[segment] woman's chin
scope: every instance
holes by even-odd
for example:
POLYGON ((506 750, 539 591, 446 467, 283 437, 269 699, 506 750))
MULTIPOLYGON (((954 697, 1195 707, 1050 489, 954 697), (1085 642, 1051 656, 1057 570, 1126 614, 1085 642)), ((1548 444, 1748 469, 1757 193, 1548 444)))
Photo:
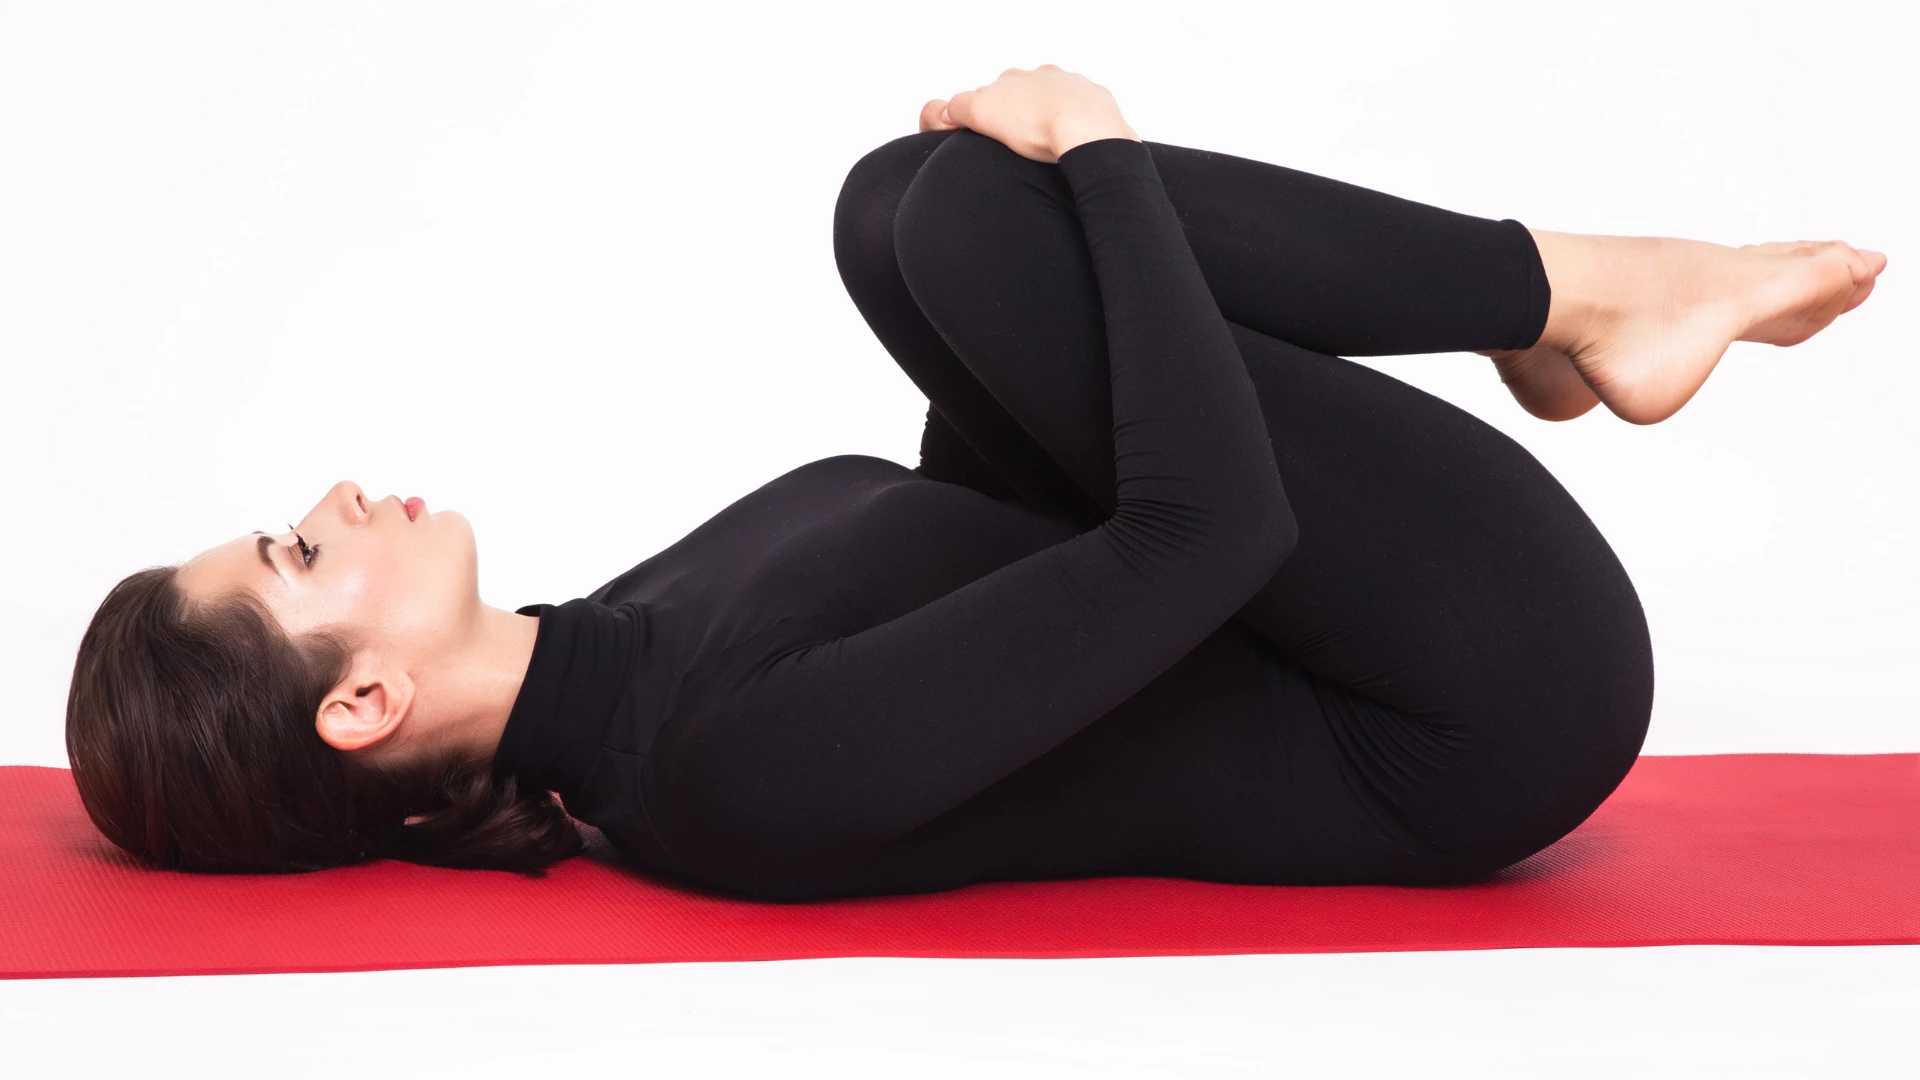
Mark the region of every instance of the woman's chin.
POLYGON ((474 543, 474 531, 471 523, 467 517, 457 510, 448 509, 435 511, 421 515, 415 524, 428 526, 447 533, 446 542, 460 542, 453 539, 454 533, 463 536, 467 547, 471 548, 474 543))

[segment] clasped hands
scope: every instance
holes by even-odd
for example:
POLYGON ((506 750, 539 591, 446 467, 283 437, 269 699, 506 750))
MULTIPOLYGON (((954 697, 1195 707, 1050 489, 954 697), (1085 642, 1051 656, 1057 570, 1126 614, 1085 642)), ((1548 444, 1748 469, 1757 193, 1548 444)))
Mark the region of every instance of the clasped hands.
POLYGON ((966 128, 998 140, 1025 158, 1052 164, 1067 151, 1085 142, 1118 137, 1142 141, 1123 117, 1111 92, 1081 75, 1047 64, 1031 70, 1009 67, 993 83, 955 94, 951 99, 930 99, 920 111, 920 132, 966 128))

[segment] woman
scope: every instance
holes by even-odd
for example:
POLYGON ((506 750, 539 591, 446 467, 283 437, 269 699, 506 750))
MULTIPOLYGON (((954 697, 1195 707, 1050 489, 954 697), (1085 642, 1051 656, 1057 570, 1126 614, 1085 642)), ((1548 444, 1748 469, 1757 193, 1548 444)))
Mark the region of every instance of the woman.
POLYGON ((925 106, 920 133, 888 142, 855 164, 836 207, 835 256, 857 308, 931 403, 918 469, 856 454, 816 461, 776 478, 586 598, 506 612, 478 601, 472 534, 461 516, 340 484, 288 532, 240 537, 184 564, 131 575, 103 602, 80 647, 66 721, 74 777, 91 817, 112 841, 155 865, 201 870, 299 870, 378 857, 536 872, 582 846, 570 817, 596 825, 634 866, 690 884, 774 901, 939 890, 983 880, 1145 874, 1260 883, 1443 883, 1475 879, 1536 852, 1574 828, 1615 788, 1639 752, 1651 709, 1652 661, 1644 614, 1621 563, 1571 497, 1523 448, 1453 406, 1337 355, 1482 351, 1533 414, 1565 420, 1602 403, 1633 423, 1656 423, 1684 405, 1734 339, 1795 344, 1866 298, 1885 258, 1837 243, 1746 246, 1551 233, 1440 210, 1269 164, 1140 140, 1104 88, 1049 64, 925 106))

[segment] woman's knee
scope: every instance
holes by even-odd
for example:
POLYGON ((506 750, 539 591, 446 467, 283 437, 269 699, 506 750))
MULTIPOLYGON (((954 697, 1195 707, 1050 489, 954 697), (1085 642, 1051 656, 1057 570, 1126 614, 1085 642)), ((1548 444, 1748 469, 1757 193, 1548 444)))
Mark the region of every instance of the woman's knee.
MULTIPOLYGON (((1073 193, 1056 166, 1023 157, 995 139, 959 128, 923 162, 902 198, 893 222, 894 251, 900 270, 918 295, 939 294, 943 284, 999 278, 1012 267, 1030 267, 1036 258, 1047 260, 1068 237, 1062 221, 1074 219, 1073 193)), ((1077 221, 1072 230, 1078 240, 1077 221)))
POLYGON ((896 274, 893 234, 894 219, 902 199, 923 163, 954 131, 919 132, 891 140, 868 152, 852 166, 844 181, 835 206, 833 237, 836 260, 844 280, 851 284, 874 273, 896 274))

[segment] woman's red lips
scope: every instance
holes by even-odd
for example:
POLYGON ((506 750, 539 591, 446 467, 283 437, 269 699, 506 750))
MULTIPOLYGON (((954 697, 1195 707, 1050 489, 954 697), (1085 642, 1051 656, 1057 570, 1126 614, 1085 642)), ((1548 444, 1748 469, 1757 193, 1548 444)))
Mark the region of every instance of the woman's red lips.
POLYGON ((410 521, 416 521, 421 514, 425 512, 425 501, 418 497, 411 497, 405 500, 403 504, 410 521))

